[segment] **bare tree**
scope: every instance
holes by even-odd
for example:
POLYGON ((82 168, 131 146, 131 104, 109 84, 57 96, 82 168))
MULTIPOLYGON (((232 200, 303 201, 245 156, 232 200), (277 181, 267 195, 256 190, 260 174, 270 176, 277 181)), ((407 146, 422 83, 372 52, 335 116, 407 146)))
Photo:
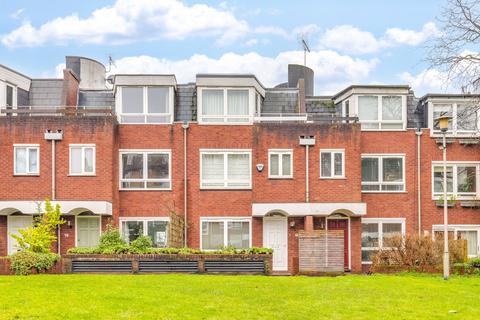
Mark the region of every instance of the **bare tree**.
POLYGON ((480 94, 480 54, 479 50, 480 40, 480 0, 448 0, 447 3, 438 19, 441 26, 441 34, 433 40, 428 47, 426 60, 429 64, 431 69, 436 69, 446 75, 445 83, 458 88, 465 94, 473 94, 472 105, 466 108, 462 108, 461 112, 457 112, 457 123, 466 129, 479 131, 478 124, 478 117, 480 101, 478 94, 480 94))

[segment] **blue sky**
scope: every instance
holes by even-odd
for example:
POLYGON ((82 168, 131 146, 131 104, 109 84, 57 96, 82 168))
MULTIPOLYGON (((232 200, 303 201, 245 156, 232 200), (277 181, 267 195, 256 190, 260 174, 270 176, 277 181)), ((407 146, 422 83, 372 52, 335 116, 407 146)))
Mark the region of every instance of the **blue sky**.
POLYGON ((0 0, 2 9, 0 13, 0 62, 33 77, 55 77, 63 67, 64 55, 80 55, 90 57, 105 63, 111 54, 116 62, 112 72, 128 72, 175 73, 179 82, 193 81, 197 72, 217 72, 254 73, 266 85, 271 86, 286 80, 287 63, 303 63, 303 56, 298 40, 299 34, 304 34, 312 50, 307 59, 307 65, 314 69, 316 76, 316 94, 332 94, 348 85, 361 83, 410 84, 419 96, 427 92, 445 92, 442 74, 436 70, 429 70, 423 61, 426 43, 440 34, 440 27, 436 19, 445 3, 441 0, 403 1, 224 1, 129 0, 37 1, 19 0, 15 1, 0 0))

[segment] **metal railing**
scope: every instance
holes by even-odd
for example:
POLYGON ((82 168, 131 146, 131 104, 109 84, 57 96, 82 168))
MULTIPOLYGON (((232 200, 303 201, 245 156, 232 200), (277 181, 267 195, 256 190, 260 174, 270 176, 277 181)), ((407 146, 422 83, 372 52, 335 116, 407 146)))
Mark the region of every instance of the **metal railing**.
POLYGON ((110 107, 100 106, 39 106, 26 106, 10 107, 2 106, 0 109, 0 115, 3 116, 110 116, 115 114, 114 109, 110 107))
POLYGON ((297 122, 314 123, 318 122, 329 123, 358 123, 358 117, 348 117, 340 116, 330 113, 262 113, 261 115, 257 115, 253 118, 255 122, 297 122))

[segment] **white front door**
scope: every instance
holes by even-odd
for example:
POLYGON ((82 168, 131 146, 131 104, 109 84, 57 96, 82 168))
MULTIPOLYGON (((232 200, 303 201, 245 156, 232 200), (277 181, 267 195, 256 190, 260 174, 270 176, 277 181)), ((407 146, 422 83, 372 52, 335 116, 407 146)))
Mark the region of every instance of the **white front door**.
POLYGON ((78 216, 76 226, 77 224, 77 242, 76 247, 96 247, 99 243, 101 228, 100 217, 78 216))
POLYGON ((273 271, 288 271, 288 238, 287 217, 265 217, 263 220, 263 246, 269 248, 273 249, 273 263, 272 267, 273 271))
POLYGON ((33 221, 33 216, 8 216, 8 222, 7 220, 8 228, 8 254, 12 254, 20 250, 17 240, 12 237, 11 234, 19 235, 18 229, 23 229, 32 225, 33 221))

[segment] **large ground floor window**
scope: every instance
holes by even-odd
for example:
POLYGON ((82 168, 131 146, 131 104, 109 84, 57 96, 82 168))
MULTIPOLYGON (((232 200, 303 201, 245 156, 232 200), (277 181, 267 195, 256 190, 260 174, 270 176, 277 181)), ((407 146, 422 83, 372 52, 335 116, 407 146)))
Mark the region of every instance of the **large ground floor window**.
POLYGON ((362 263, 367 264, 371 263, 371 256, 376 253, 382 248, 387 248, 385 244, 388 238, 400 234, 405 235, 405 218, 364 218, 362 221, 362 263))
POLYGON ((218 219, 216 218, 201 218, 201 250, 216 250, 228 246, 232 246, 238 249, 245 249, 251 247, 251 219, 239 218, 218 219))
MULTIPOLYGON (((449 225, 448 228, 449 238, 460 239, 466 240, 467 244, 467 253, 469 257, 476 257, 480 256, 480 225, 449 225)), ((444 227, 443 225, 433 225, 433 234, 434 238, 439 238, 443 239, 444 227)))
POLYGON ((122 237, 129 243, 133 241, 142 235, 149 236, 153 243, 154 247, 166 247, 168 244, 168 225, 169 223, 168 218, 159 219, 161 218, 132 218, 124 219, 120 218, 121 231, 122 237))

